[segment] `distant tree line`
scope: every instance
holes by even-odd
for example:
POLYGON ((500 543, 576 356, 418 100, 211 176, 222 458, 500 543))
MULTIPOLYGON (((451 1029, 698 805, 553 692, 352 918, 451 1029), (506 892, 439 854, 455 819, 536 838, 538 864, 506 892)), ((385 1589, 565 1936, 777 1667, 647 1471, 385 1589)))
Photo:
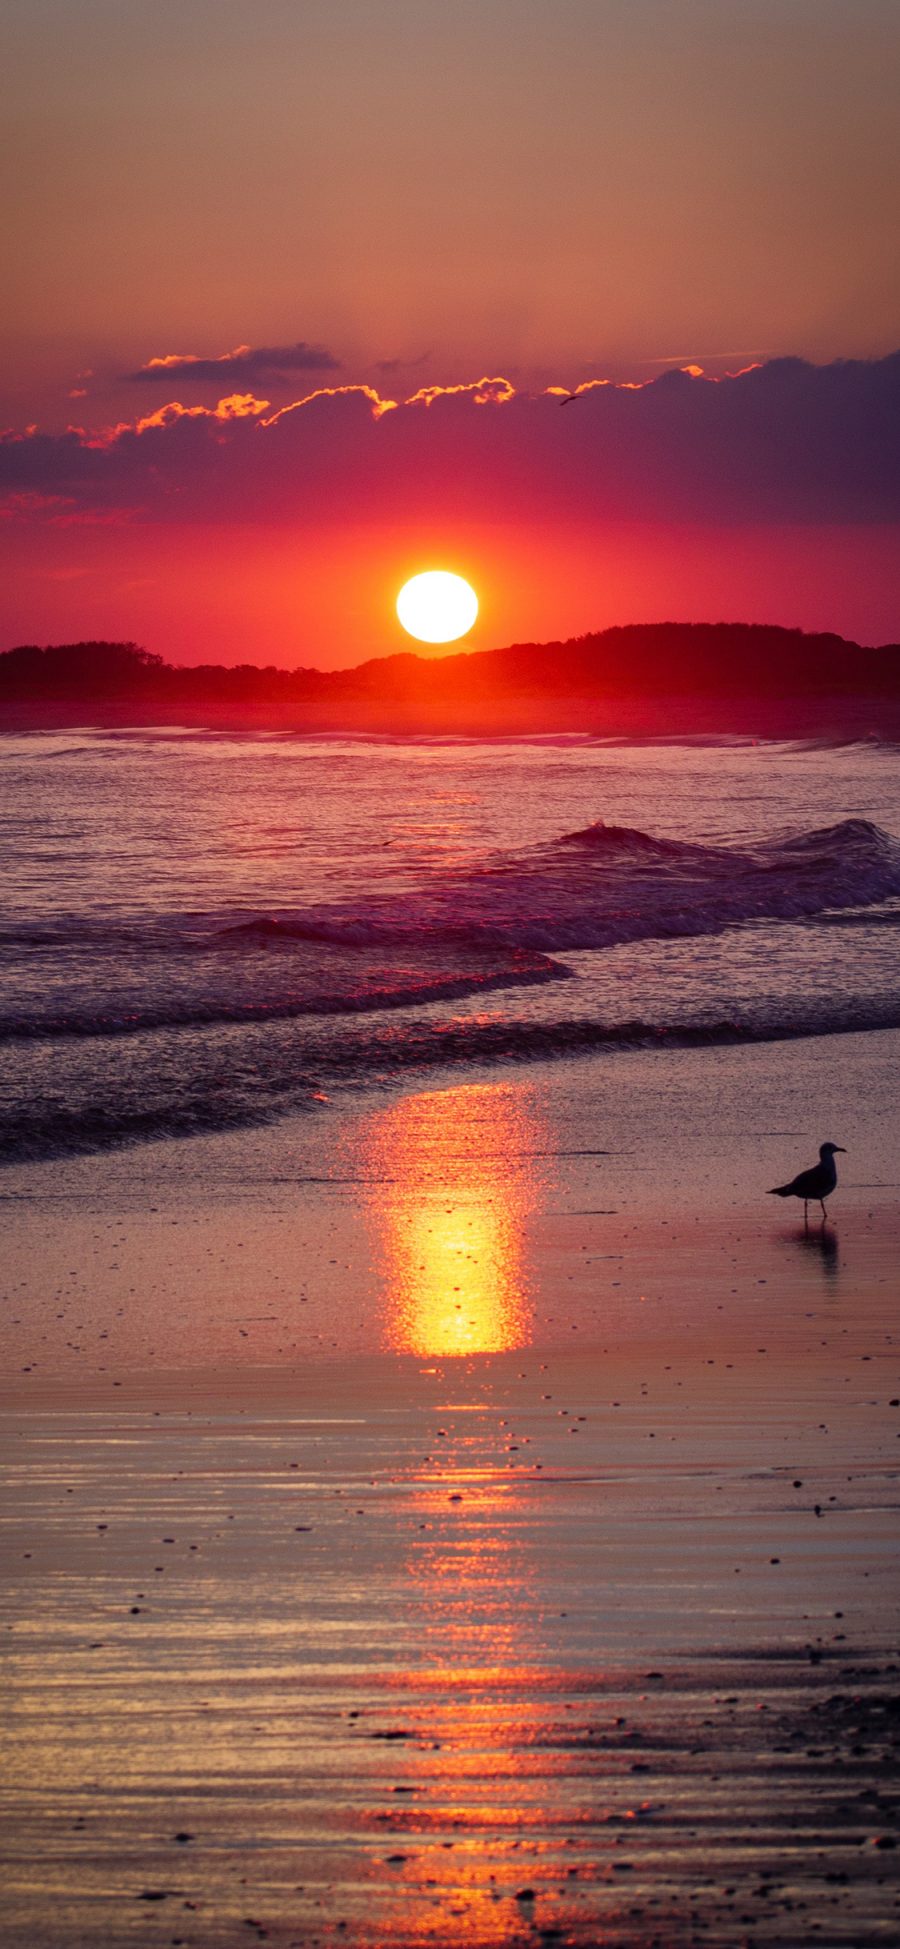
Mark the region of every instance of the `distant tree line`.
POLYGON ((790 704, 798 722, 823 710, 870 711, 880 705, 891 715, 900 710, 900 646, 864 647, 840 637, 754 624, 667 623, 618 627, 562 641, 427 658, 404 652, 339 671, 252 665, 173 665, 132 642, 88 641, 50 646, 22 645, 0 655, 0 721, 15 727, 53 723, 174 722, 308 728, 441 729, 606 729, 623 720, 652 729, 672 706, 680 729, 691 714, 705 727, 712 711, 727 728, 752 728, 753 713, 765 704, 790 704))

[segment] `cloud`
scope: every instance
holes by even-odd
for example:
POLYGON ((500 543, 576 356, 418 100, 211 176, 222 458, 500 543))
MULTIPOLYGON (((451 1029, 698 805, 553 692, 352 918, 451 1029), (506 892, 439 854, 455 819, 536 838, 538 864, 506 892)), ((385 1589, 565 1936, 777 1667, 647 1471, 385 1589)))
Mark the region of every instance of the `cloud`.
POLYGON ((410 406, 422 404, 429 407, 438 399, 456 395, 470 394, 477 405, 499 405, 505 404, 516 397, 516 389, 507 378, 486 376, 477 381, 448 385, 433 384, 419 389, 404 403, 410 406))
POLYGON ((36 490, 21 490, 6 494, 0 502, 0 521, 20 520, 35 516, 58 515, 60 510, 74 506, 73 497, 42 493, 36 490))
POLYGON ((351 383, 338 386, 319 388, 275 412, 264 424, 271 427, 280 419, 311 405, 318 400, 335 400, 345 397, 355 397, 368 402, 372 417, 378 419, 385 413, 397 410, 398 402, 381 396, 376 389, 365 383, 351 383))
POLYGON ((271 401, 257 398, 253 393, 241 394, 236 393, 220 399, 214 407, 186 406, 177 401, 169 402, 152 414, 141 418, 135 424, 123 423, 109 434, 103 436, 102 444, 108 444, 122 432, 133 431, 140 434, 152 428, 170 425, 180 418, 204 418, 223 422, 250 417, 260 417, 268 411, 271 401))
MULTIPOLYGON (((57 437, 32 430, 0 438, 0 491, 34 496, 66 494, 78 508, 137 508, 155 522, 294 521, 310 532, 325 523, 481 522, 600 524, 610 522, 749 524, 884 523, 900 519, 900 358, 900 353, 877 361, 840 361, 819 368, 798 359, 778 359, 718 379, 674 369, 641 385, 589 382, 573 395, 563 386, 529 395, 499 376, 447 387, 428 386, 398 401, 362 384, 320 387, 274 412, 256 393, 229 393, 210 407, 171 399, 147 417, 100 432, 77 428, 57 437)), ((34 519, 48 518, 35 499, 34 519)))
POLYGON ((141 510, 122 506, 102 508, 87 505, 79 506, 76 497, 70 495, 46 494, 31 490, 7 494, 0 502, 0 523, 32 521, 35 516, 42 517, 54 527, 119 526, 128 522, 141 510))
POLYGON ((397 357, 383 359, 376 362, 375 370, 380 373, 389 375, 415 369, 426 363, 434 355, 430 349, 414 357, 407 358, 397 357))
POLYGON ((192 381, 219 385, 237 380, 286 380, 289 374, 299 371, 337 371, 342 363, 324 348, 298 341, 292 345, 254 347, 242 345, 227 353, 211 358, 190 354, 169 354, 152 358, 136 371, 121 376, 129 382, 170 384, 174 378, 187 377, 192 381))

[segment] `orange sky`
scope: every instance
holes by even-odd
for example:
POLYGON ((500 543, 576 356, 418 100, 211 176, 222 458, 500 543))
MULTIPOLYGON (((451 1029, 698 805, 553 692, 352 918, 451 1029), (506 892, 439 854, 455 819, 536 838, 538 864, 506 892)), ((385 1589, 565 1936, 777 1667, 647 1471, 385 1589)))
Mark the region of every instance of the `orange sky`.
POLYGON ((469 378, 484 370, 571 382, 587 367, 645 377, 655 361, 800 354, 816 360, 894 350, 900 317, 896 114, 900 19, 895 0, 501 0, 190 0, 77 0, 7 0, 3 80, 12 187, 4 256, 17 271, 4 303, 3 422, 68 416, 67 392, 82 383, 105 405, 119 375, 167 352, 218 355, 239 344, 322 344, 354 378, 373 377, 382 361, 416 362, 400 380, 469 378))
POLYGON ((437 564, 471 572, 484 604, 475 643, 555 635, 648 616, 725 614, 838 628, 868 638, 900 634, 897 584, 885 535, 899 513, 876 434, 881 405, 833 408, 797 371, 788 375, 778 437, 772 381, 758 432, 739 392, 736 425, 696 393, 689 409, 647 383, 678 367, 699 366, 709 379, 782 358, 880 360, 900 343, 896 114, 900 13, 891 0, 487 0, 155 0, 9 0, 2 72, 13 174, 4 259, 17 270, 5 307, 0 422, 10 429, 0 493, 8 642, 95 633, 136 637, 164 655, 347 662, 397 645, 392 594, 410 569, 437 564), (179 406, 211 410, 230 395, 266 402, 269 418, 316 388, 368 385, 386 400, 473 380, 500 374, 517 403, 593 378, 641 383, 651 403, 634 413, 577 405, 596 442, 503 405, 486 407, 478 439, 434 408, 385 416, 377 449, 353 412, 306 410, 302 439, 243 446, 224 418, 218 449, 206 424, 157 444, 165 494, 150 487, 150 444, 120 437, 99 501, 63 445, 70 424, 83 444, 179 406), (827 440, 854 453, 845 488, 830 497, 815 486, 827 440), (236 505, 234 481, 248 455, 256 494, 236 505), (784 443, 795 424, 803 465, 793 468, 784 443), (403 444, 397 488, 383 456, 403 444), (715 451, 728 478, 720 509, 715 451), (425 488, 414 494, 417 442, 425 488))
POLYGON ((14 579, 6 594, 7 642, 135 638, 175 662, 223 661, 338 666, 409 648, 431 653, 405 636, 393 613, 394 596, 407 574, 437 561, 469 576, 478 590, 482 607, 476 627, 459 647, 476 650, 514 641, 551 640, 625 621, 723 618, 832 629, 865 642, 897 640, 897 527, 880 525, 852 530, 662 528, 610 525, 600 541, 589 526, 575 532, 485 530, 452 538, 450 547, 416 549, 403 537, 341 529, 317 536, 313 546, 289 531, 222 530, 213 526, 176 535, 153 528, 60 530, 51 543, 37 530, 16 537, 14 579))

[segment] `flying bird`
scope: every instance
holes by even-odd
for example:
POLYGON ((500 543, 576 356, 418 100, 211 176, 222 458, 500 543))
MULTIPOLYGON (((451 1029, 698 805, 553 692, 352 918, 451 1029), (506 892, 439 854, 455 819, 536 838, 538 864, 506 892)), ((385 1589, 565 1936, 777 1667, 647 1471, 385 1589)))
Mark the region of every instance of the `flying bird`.
POLYGON ((837 1152, 845 1154, 844 1147, 826 1141, 820 1147, 818 1164, 800 1173, 789 1183, 772 1189, 767 1195, 802 1198, 804 1202, 804 1219, 807 1223, 809 1201, 818 1200, 821 1205, 824 1223, 827 1215, 824 1200, 834 1191, 837 1181, 837 1173, 834 1157, 837 1152))

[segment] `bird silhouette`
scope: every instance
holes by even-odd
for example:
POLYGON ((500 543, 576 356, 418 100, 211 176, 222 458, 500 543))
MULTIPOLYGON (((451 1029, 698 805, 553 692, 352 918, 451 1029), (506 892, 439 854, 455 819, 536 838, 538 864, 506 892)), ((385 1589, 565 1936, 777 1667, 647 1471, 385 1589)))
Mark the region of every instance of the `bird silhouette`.
POLYGON ((821 1204, 823 1225, 827 1216, 824 1201, 835 1189, 837 1181, 837 1173, 834 1157, 838 1151, 844 1154, 844 1147, 826 1141, 820 1147, 818 1164, 800 1173, 787 1184, 772 1188, 768 1195, 803 1198, 804 1204, 804 1222, 808 1222, 808 1202, 817 1199, 821 1204))

